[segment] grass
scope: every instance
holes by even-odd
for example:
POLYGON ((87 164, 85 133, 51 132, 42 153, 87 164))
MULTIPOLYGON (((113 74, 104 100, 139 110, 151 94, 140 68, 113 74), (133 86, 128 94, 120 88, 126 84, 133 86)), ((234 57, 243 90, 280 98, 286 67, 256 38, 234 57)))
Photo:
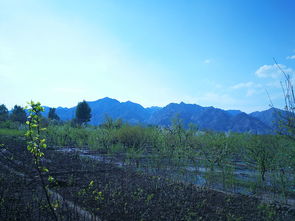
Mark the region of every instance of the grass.
POLYGON ((24 130, 11 129, 5 128, 0 128, 0 136, 24 136, 25 132, 24 130))

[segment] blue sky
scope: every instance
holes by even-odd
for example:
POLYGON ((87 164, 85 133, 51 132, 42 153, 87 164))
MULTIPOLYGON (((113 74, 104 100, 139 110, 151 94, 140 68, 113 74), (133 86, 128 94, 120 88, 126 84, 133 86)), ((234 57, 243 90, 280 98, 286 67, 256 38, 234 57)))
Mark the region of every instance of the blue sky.
POLYGON ((267 109, 270 103, 266 90, 275 106, 282 107, 283 97, 279 82, 283 79, 273 61, 273 56, 289 75, 295 74, 295 2, 291 0, 247 0, 217 0, 213 1, 190 0, 136 0, 132 1, 124 0, 87 0, 83 1, 67 0, 62 1, 56 0, 47 1, 37 0, 0 0, 0 77, 1 85, 0 102, 11 108, 14 104, 25 105, 28 100, 40 101, 43 105, 70 107, 82 100, 93 101, 107 96, 122 101, 130 100, 146 106, 164 106, 171 102, 195 103, 204 106, 211 106, 227 109, 238 109, 248 112, 267 109))

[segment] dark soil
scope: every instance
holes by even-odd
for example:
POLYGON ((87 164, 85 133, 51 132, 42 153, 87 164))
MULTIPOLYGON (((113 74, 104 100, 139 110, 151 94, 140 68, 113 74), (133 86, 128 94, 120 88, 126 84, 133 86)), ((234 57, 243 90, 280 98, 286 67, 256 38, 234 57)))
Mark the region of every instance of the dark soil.
MULTIPOLYGON (((45 154, 46 158, 43 162, 49 170, 49 174, 54 177, 55 181, 48 184, 50 189, 60 193, 64 198, 73 202, 88 211, 98 216, 102 220, 252 220, 295 220, 295 210, 272 204, 263 204, 257 198, 241 195, 232 195, 208 189, 199 188, 193 185, 181 183, 176 183, 171 180, 156 176, 151 176, 136 172, 131 168, 119 168, 114 165, 82 158, 76 153, 61 153, 54 150, 48 150, 45 154)), ((11 153, 5 152, 1 155, 10 156, 17 154, 11 160, 1 157, 0 162, 20 172, 26 173, 30 178, 31 182, 24 178, 19 177, 0 166, 0 220, 52 220, 41 192, 38 188, 39 184, 34 172, 30 157, 19 149, 11 148, 11 153)), ((71 210, 58 209, 60 220, 79 220, 70 214, 71 210)))
POLYGON ((294 211, 291 211, 278 205, 268 205, 261 203, 257 198, 241 195, 231 195, 207 189, 202 189, 192 185, 181 183, 176 183, 170 180, 155 176, 150 176, 136 172, 130 168, 119 168, 112 165, 90 160, 82 159, 76 154, 63 154, 52 151, 46 155, 55 163, 47 164, 51 171, 67 171, 70 173, 57 174, 53 174, 61 185, 54 188, 67 198, 77 202, 86 209, 96 214, 104 220, 294 220, 295 216, 294 211))

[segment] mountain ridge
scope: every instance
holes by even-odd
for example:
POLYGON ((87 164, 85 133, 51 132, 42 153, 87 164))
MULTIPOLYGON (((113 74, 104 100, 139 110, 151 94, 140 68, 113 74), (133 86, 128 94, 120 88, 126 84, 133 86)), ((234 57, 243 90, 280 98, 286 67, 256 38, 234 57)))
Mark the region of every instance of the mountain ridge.
MULTIPOLYGON (((146 108, 139 104, 130 101, 122 102, 112 98, 106 97, 93 101, 87 101, 92 111, 92 116, 89 123, 93 125, 98 125, 104 122, 106 116, 116 119, 121 119, 125 122, 131 124, 154 125, 166 127, 171 126, 172 119, 177 116, 182 119, 184 126, 187 127, 191 123, 195 124, 202 130, 245 132, 255 133, 259 134, 272 133, 274 124, 270 123, 275 119, 272 108, 264 111, 258 111, 248 114, 238 110, 225 110, 213 107, 205 107, 195 104, 187 104, 183 102, 177 103, 171 103, 163 107, 159 107, 155 106, 146 108)), ((75 115, 76 106, 70 108, 56 107, 56 113, 64 122, 73 119, 75 115)), ((45 106, 45 111, 42 116, 47 116, 49 111, 49 107, 45 106)), ((283 110, 275 109, 281 111, 283 110)))

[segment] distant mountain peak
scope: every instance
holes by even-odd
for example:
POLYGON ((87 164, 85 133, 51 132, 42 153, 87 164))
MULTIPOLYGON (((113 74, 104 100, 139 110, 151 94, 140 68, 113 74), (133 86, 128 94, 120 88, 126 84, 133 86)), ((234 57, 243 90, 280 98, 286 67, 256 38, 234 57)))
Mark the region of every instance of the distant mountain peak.
POLYGON ((105 101, 113 101, 120 102, 117 100, 112 98, 106 97, 104 97, 104 98, 96 100, 97 101, 93 101, 91 102, 105 101))
MULTIPOLYGON (((96 125, 103 123, 106 115, 107 115, 114 119, 121 119, 132 124, 149 124, 163 126, 169 126, 173 117, 177 114, 183 120, 184 126, 188 126, 191 123, 196 124, 201 129, 220 131, 250 132, 259 133, 271 133, 272 126, 271 122, 274 118, 274 113, 281 110, 273 108, 260 112, 254 112, 250 114, 247 114, 239 110, 225 110, 213 107, 203 107, 196 104, 188 104, 183 102, 177 103, 171 103, 163 107, 151 107, 145 108, 139 104, 130 101, 122 102, 112 98, 107 97, 94 101, 87 101, 92 111, 92 117, 90 123, 96 125)), ((56 112, 62 120, 70 120, 74 118, 76 107, 67 108, 57 107, 56 112)), ((47 117, 49 108, 48 107, 43 115, 47 117)))

